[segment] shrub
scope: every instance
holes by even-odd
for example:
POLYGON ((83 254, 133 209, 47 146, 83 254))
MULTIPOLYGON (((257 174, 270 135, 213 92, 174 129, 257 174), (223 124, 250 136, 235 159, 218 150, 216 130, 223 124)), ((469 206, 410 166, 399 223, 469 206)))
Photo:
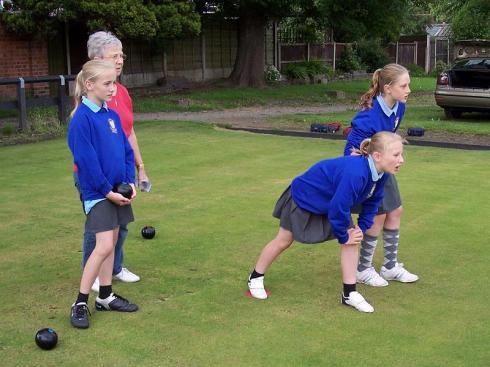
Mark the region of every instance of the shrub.
POLYGON ((265 65, 264 72, 264 76, 266 81, 268 82, 272 82, 279 81, 281 76, 280 73, 277 68, 273 65, 265 65))
POLYGON ((330 79, 333 75, 333 68, 329 65, 324 64, 322 61, 314 60, 316 61, 310 61, 301 63, 306 69, 307 73, 310 78, 312 78, 319 75, 327 75, 330 79))
POLYGON ((449 65, 444 62, 440 60, 436 62, 435 66, 430 73, 430 75, 434 77, 438 77, 440 73, 441 73, 446 70, 449 69, 449 65))
POLYGON ((410 64, 405 67, 409 70, 410 76, 415 77, 421 77, 426 76, 425 70, 421 67, 418 65, 414 64, 410 64))
POLYGON ((306 67, 301 63, 295 63, 293 64, 288 64, 282 68, 282 72, 287 78, 291 80, 298 79, 308 79, 308 75, 306 67))
POLYGON ((325 75, 329 78, 332 78, 334 74, 333 68, 329 65, 324 64, 322 61, 316 60, 311 61, 289 64, 284 67, 282 71, 285 76, 290 80, 297 79, 312 79, 316 76, 321 76, 325 75))
POLYGON ((35 108, 28 110, 27 117, 30 125, 30 129, 32 133, 38 134, 42 134, 47 133, 56 135, 63 132, 63 128, 58 118, 56 108, 52 107, 42 107, 38 108, 35 108))
POLYGON ((362 69, 361 62, 360 58, 355 51, 352 45, 348 44, 341 55, 340 59, 337 66, 340 71, 347 72, 357 71, 362 69))
POLYGON ((2 126, 1 131, 2 135, 8 136, 13 134, 15 131, 15 129, 13 125, 11 124, 4 124, 6 125, 2 126))
POLYGON ((383 49, 379 40, 371 39, 373 40, 363 40, 358 43, 355 51, 359 57, 360 61, 366 68, 366 72, 374 72, 376 69, 381 68, 385 65, 389 63, 389 59, 388 55, 384 49, 383 49))

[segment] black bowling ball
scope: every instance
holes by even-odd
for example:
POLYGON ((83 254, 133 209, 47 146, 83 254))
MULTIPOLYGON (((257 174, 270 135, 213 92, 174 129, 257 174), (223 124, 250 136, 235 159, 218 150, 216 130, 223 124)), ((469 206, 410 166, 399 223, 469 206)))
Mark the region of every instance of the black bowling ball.
POLYGON ((123 196, 128 199, 131 199, 133 192, 132 186, 126 183, 121 183, 114 186, 113 191, 114 192, 121 194, 123 196))
POLYGON ((142 237, 146 239, 151 239, 155 236, 156 232, 155 228, 151 226, 146 226, 142 228, 141 233, 142 237))
POLYGON ((58 339, 57 333, 52 329, 50 328, 45 328, 38 331, 35 336, 35 340, 36 344, 42 349, 47 350, 53 349, 56 346, 58 339))

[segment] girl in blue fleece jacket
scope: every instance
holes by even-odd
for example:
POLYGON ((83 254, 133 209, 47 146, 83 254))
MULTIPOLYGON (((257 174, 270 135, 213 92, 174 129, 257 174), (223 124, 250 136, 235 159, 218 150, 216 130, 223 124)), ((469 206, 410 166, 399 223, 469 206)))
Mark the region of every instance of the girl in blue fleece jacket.
POLYGON ((279 199, 272 215, 280 220, 280 227, 277 236, 265 246, 248 281, 250 296, 265 300, 268 296, 264 286, 264 274, 273 261, 295 241, 305 243, 318 243, 336 238, 341 246, 341 266, 343 282, 343 291, 341 295, 341 303, 353 307, 362 312, 374 312, 373 308, 356 289, 356 268, 358 260, 358 246, 367 230, 372 226, 374 217, 383 198, 384 183, 390 175, 398 171, 403 163, 403 146, 401 137, 393 133, 381 132, 362 142, 360 149, 362 153, 360 156, 347 156, 320 161, 303 174, 295 178, 279 199), (353 225, 351 217, 351 207, 362 206, 357 225, 353 225))
MULTIPOLYGON (((388 285, 388 280, 400 281, 405 283, 418 281, 418 276, 409 272, 397 259, 399 242, 399 237, 402 208, 401 198, 396 179, 393 175, 386 181, 383 201, 375 218, 373 226, 366 232, 361 245, 361 250, 357 273, 357 281, 371 286, 379 287, 388 285), (374 268, 373 263, 374 254, 381 229, 383 229, 384 249, 384 261, 379 274, 374 268)), ((352 122, 352 129, 348 137, 344 152, 345 155, 357 155, 361 140, 368 138, 381 131, 395 132, 398 128, 404 115, 405 109, 405 104, 410 93, 409 83, 410 79, 407 69, 397 64, 389 64, 380 69, 376 70, 373 74, 371 86, 361 99, 362 110, 355 116, 352 122)))
POLYGON ((85 265, 80 283, 79 295, 71 308, 70 320, 75 328, 88 328, 89 324, 88 316, 89 312, 87 303, 90 289, 96 277, 100 278, 100 290, 95 302, 96 310, 107 311, 134 312, 139 306, 112 292, 112 273, 114 257, 114 249, 118 236, 119 226, 134 221, 130 202, 136 196, 133 152, 121 126, 119 116, 107 107, 106 103, 112 96, 115 90, 116 72, 113 61, 92 60, 84 65, 76 80, 75 105, 68 131, 68 144, 78 169, 79 187, 86 217, 85 230, 96 234, 96 246, 85 265), (132 197, 126 198, 112 188, 121 183, 128 183, 132 188, 132 197))

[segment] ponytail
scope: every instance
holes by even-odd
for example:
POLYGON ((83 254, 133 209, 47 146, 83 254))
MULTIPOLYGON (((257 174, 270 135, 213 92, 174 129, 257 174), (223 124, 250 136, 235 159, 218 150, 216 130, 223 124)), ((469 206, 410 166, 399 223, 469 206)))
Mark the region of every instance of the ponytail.
POLYGON ((100 74, 108 70, 115 70, 115 66, 113 62, 101 60, 90 60, 84 64, 81 71, 77 75, 75 84, 74 99, 74 107, 70 114, 71 118, 81 103, 82 96, 85 96, 87 92, 86 89, 86 82, 90 80, 94 81, 98 78, 100 74))
POLYGON ((373 74, 369 89, 361 98, 360 103, 361 108, 364 110, 372 108, 373 100, 377 95, 384 93, 384 88, 385 86, 397 81, 403 74, 408 74, 408 70, 401 65, 395 63, 391 63, 386 65, 382 68, 376 70, 373 74))
POLYGON ((81 70, 77 75, 75 81, 74 102, 74 106, 70 114, 70 117, 72 117, 79 106, 81 102, 82 95, 84 95, 84 87, 83 74, 83 70, 81 70))
POLYGON ((377 69, 373 74, 371 83, 368 90, 365 94, 361 96, 361 100, 360 105, 361 106, 363 110, 368 109, 372 107, 373 99, 375 96, 379 94, 380 76, 382 69, 377 69))
POLYGON ((359 150, 362 156, 367 157, 370 153, 371 141, 373 140, 370 138, 366 138, 361 142, 359 150))
POLYGON ((382 153, 386 151, 387 147, 392 143, 398 141, 405 145, 407 141, 397 134, 391 132, 383 131, 377 133, 370 138, 367 138, 362 141, 359 149, 362 156, 366 157, 374 152, 378 152, 382 153))

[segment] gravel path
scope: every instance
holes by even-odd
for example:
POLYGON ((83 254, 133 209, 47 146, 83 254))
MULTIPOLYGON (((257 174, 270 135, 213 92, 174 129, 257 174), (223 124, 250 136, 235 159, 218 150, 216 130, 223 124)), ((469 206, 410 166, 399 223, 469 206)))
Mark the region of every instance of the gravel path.
POLYGON ((289 114, 303 113, 312 114, 334 112, 340 112, 348 110, 354 106, 349 105, 333 105, 329 106, 316 106, 294 107, 279 106, 265 107, 250 107, 246 108, 217 111, 183 112, 134 113, 135 121, 164 120, 189 121, 199 121, 212 122, 229 123, 236 127, 255 126, 262 125, 267 117, 289 114))
MULTIPOLYGON (((197 121, 215 123, 223 123, 228 124, 233 128, 270 129, 271 125, 267 121, 267 117, 289 114, 316 114, 332 112, 341 112, 356 108, 354 105, 341 104, 339 105, 293 107, 281 106, 253 107, 216 111, 182 112, 135 113, 135 121, 147 121, 158 120, 168 121, 172 120, 177 121, 197 121)), ((474 145, 490 146, 490 136, 483 135, 457 134, 437 131, 439 132, 426 131, 423 137, 409 137, 413 141, 469 144, 474 145)), ((401 128, 399 132, 402 136, 406 136, 406 131, 401 128)), ((341 130, 336 134, 341 135, 341 130)))

